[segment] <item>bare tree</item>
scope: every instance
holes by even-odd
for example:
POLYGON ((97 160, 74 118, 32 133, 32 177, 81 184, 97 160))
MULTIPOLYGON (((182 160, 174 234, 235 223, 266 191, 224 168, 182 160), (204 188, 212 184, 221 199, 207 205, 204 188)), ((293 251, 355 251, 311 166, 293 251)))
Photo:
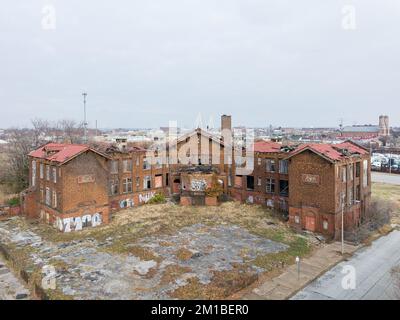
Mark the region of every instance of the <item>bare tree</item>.
POLYGON ((51 126, 50 122, 46 120, 38 118, 36 118, 31 120, 31 121, 33 128, 33 133, 32 131, 33 137, 33 141, 35 145, 39 145, 45 141, 46 137, 50 137, 52 129, 51 126))
POLYGON ((77 123, 77 122, 73 120, 64 119, 57 122, 57 126, 61 132, 63 137, 64 142, 73 143, 78 143, 82 142, 83 128, 83 123, 77 123))
POLYGON ((28 181, 27 181, 29 169, 28 160, 27 156, 29 152, 38 146, 39 140, 34 134, 30 134, 26 130, 20 129, 11 129, 9 132, 9 143, 7 147, 7 161, 2 171, 3 173, 1 177, 0 177, 3 183, 7 184, 12 192, 19 192, 28 186, 28 181))

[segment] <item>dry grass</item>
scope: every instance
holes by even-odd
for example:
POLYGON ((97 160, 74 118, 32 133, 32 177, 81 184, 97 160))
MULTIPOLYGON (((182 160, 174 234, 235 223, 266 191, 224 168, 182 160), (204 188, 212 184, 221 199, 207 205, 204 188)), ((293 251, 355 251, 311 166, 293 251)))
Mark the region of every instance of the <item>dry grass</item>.
POLYGON ((193 252, 185 248, 181 248, 177 250, 175 254, 178 259, 182 261, 186 261, 192 258, 193 254, 193 252))
POLYGON ((177 279, 180 276, 185 273, 189 273, 193 270, 189 267, 186 267, 174 264, 175 265, 168 265, 165 269, 160 281, 159 285, 165 285, 171 283, 177 279))
POLYGON ((234 265, 233 269, 228 271, 214 271, 212 281, 209 285, 201 284, 197 278, 192 278, 188 279, 188 284, 179 288, 172 292, 171 296, 178 299, 205 299, 207 300, 224 299, 254 283, 258 278, 257 274, 249 269, 246 265, 234 265))
POLYGON ((392 223, 400 224, 400 185, 396 185, 380 183, 372 183, 372 200, 382 200, 393 203, 395 209, 393 213, 392 219, 392 223))

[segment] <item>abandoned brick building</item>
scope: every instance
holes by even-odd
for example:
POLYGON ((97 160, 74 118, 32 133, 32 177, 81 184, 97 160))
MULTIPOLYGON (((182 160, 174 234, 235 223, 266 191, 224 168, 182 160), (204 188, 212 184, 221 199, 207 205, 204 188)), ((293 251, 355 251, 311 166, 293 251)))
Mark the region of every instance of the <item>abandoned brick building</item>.
MULTIPOLYGON (((231 135, 217 136, 198 128, 162 148, 157 146, 150 148, 108 146, 104 148, 94 148, 84 145, 60 144, 49 143, 29 154, 30 164, 29 188, 23 192, 23 211, 28 217, 39 218, 65 232, 72 231, 109 222, 113 212, 126 208, 144 204, 156 194, 161 193, 179 198, 181 205, 216 205, 221 197, 235 199, 244 202, 261 204, 287 213, 291 227, 321 233, 330 237, 340 237, 341 215, 343 209, 345 230, 351 230, 359 225, 368 207, 371 193, 370 172, 370 154, 367 150, 350 141, 338 144, 306 144, 294 146, 285 146, 277 142, 258 141, 251 145, 251 170, 244 170, 237 160, 242 154, 235 156, 231 135)), ((231 132, 231 117, 224 115, 221 119, 221 132, 231 132)))

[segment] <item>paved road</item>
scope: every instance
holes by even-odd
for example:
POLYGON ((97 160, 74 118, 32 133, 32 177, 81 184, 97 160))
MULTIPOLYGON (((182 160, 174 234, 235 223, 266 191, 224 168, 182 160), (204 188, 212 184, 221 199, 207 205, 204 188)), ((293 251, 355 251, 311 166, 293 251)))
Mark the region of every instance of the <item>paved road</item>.
POLYGON ((23 300, 29 299, 29 292, 24 285, 20 279, 16 278, 6 266, 0 256, 0 300, 6 300, 25 299, 23 300))
POLYGON ((317 300, 321 299, 350 300, 363 300, 400 299, 400 292, 393 283, 393 279, 391 275, 391 269, 395 266, 400 266, 400 231, 393 231, 389 235, 382 237, 377 240, 369 247, 365 247, 356 252, 349 260, 341 263, 336 266, 295 295, 292 299, 297 300, 317 300), (355 289, 343 289, 342 284, 342 278, 348 275, 341 273, 347 265, 353 266, 356 273, 356 285, 355 289))
POLYGON ((385 183, 392 184, 400 185, 400 174, 392 174, 376 172, 371 172, 372 181, 375 182, 385 183))

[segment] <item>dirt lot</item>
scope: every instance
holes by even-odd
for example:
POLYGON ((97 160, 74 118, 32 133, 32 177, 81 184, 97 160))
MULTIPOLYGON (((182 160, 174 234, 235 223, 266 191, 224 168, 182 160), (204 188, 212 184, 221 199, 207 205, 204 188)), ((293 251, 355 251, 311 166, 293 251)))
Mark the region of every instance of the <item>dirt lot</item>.
POLYGON ((294 262, 295 257, 309 254, 315 243, 315 238, 295 234, 268 210, 259 206, 228 202, 216 207, 183 207, 173 204, 149 205, 120 212, 109 225, 86 230, 76 233, 63 234, 46 225, 30 222, 18 217, 0 223, 0 241, 13 257, 18 268, 26 271, 32 283, 41 281, 41 273, 43 265, 53 265, 57 272, 57 290, 47 290, 47 294, 52 298, 69 299, 189 299, 217 299, 226 298, 255 282, 258 278, 294 262))

